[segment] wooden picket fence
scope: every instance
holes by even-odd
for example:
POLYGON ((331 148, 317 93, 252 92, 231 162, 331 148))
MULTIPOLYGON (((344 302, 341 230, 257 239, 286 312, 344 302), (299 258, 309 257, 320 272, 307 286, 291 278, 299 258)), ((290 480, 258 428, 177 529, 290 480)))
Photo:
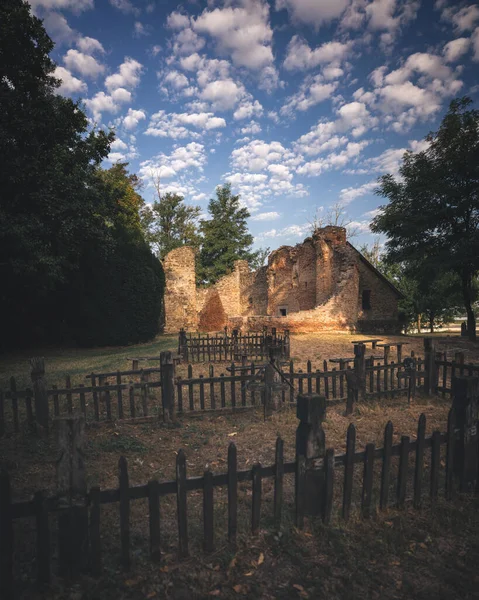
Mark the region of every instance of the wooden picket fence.
MULTIPOLYGON (((238 484, 245 481, 251 484, 250 526, 252 535, 256 535, 267 519, 278 530, 289 510, 297 528, 303 528, 305 520, 306 478, 309 467, 303 456, 298 456, 294 462, 284 462, 283 440, 277 438, 274 464, 266 466, 256 463, 251 469, 237 470, 237 449, 234 443, 229 444, 227 459, 227 472, 215 474, 207 469, 202 477, 187 477, 186 456, 182 449, 177 452, 176 479, 168 481, 153 481, 137 486, 130 486, 127 461, 124 457, 120 458, 118 487, 114 489, 91 488, 84 498, 84 509, 88 524, 89 571, 98 577, 102 572, 102 505, 118 505, 119 538, 121 549, 121 563, 126 570, 132 565, 131 540, 131 504, 141 499, 148 499, 148 511, 149 533, 149 548, 151 560, 159 562, 162 555, 162 528, 167 524, 160 519, 161 497, 176 495, 177 540, 179 558, 189 556, 190 546, 189 524, 202 512, 198 508, 188 511, 189 492, 202 491, 203 517, 202 521, 204 553, 211 553, 225 533, 229 542, 234 545, 238 529, 238 512, 241 508, 238 496, 238 484), (218 532, 215 526, 215 488, 227 488, 227 531, 218 532), (285 476, 294 475, 293 499, 285 498, 285 476), (272 502, 265 502, 263 482, 272 480, 272 502)), ((455 415, 451 408, 446 434, 435 430, 431 437, 425 437, 426 419, 424 413, 419 417, 416 440, 404 435, 399 444, 393 444, 393 426, 390 421, 385 428, 383 448, 376 448, 374 443, 367 444, 364 450, 356 451, 356 429, 352 423, 347 430, 346 453, 338 454, 331 448, 313 466, 324 475, 319 514, 325 523, 338 519, 348 520, 355 510, 367 518, 392 506, 402 509, 408 503, 419 509, 425 502, 433 506, 441 493, 449 500, 454 496, 455 480, 453 471, 455 439, 455 415), (358 474, 355 465, 362 465, 362 474, 358 474)), ((53 561, 51 549, 52 519, 71 509, 59 506, 58 499, 38 490, 30 500, 14 501, 8 473, 2 471, 0 478, 0 595, 7 600, 13 596, 14 586, 13 575, 15 555, 14 524, 19 519, 33 518, 36 531, 36 575, 38 584, 43 587, 51 582, 53 561)))
POLYGON ((234 329, 230 336, 226 333, 209 334, 193 333, 186 333, 183 329, 178 334, 178 355, 181 356, 183 362, 216 362, 241 361, 243 357, 247 360, 262 361, 269 359, 270 346, 278 349, 278 356, 289 359, 290 353, 290 338, 288 330, 279 335, 274 327, 270 333, 266 329, 261 333, 243 333, 234 329))

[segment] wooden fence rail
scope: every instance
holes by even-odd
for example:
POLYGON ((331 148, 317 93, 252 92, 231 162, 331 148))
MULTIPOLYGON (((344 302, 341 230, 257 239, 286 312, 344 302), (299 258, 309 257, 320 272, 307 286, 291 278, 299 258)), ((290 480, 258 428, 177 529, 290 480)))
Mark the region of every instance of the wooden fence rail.
MULTIPOLYGON (((187 377, 173 377, 171 386, 164 390, 162 384, 162 371, 165 367, 101 373, 88 375, 89 385, 72 385, 68 375, 64 387, 53 386, 45 391, 48 413, 54 417, 78 412, 83 414, 88 422, 95 422, 126 419, 160 418, 165 406, 175 406, 178 413, 226 410, 241 410, 253 408, 263 402, 263 391, 256 391, 253 385, 265 363, 253 361, 249 363, 243 358, 241 364, 233 363, 227 368, 227 373, 216 373, 214 364, 210 364, 206 375, 195 373, 192 364, 186 365, 187 377), (138 381, 124 381, 124 377, 137 377, 138 381), (149 377, 158 373, 159 379, 153 380, 149 377)), ((341 404, 348 400, 350 388, 350 374, 355 373, 357 387, 353 401, 370 398, 392 398, 406 393, 409 386, 403 363, 366 358, 363 352, 358 352, 354 361, 354 368, 350 368, 351 359, 334 359, 340 368, 330 367, 326 359, 318 369, 308 360, 305 370, 296 368, 293 361, 281 363, 282 380, 291 384, 290 389, 282 389, 279 393, 283 404, 294 403, 296 394, 321 394, 331 404, 341 404)), ((414 387, 430 393, 451 394, 451 381, 455 374, 479 375, 479 365, 465 364, 463 355, 457 354, 454 361, 449 361, 435 355, 433 361, 417 356, 413 373, 414 387)), ((18 390, 15 378, 11 378, 9 390, 0 393, 0 436, 12 431, 16 433, 24 429, 34 429, 37 417, 33 389, 18 390)))
MULTIPOLYGON (((181 449, 177 454, 175 479, 170 481, 151 481, 143 485, 129 486, 127 460, 122 457, 119 463, 119 483, 116 489, 91 488, 84 500, 89 512, 89 535, 90 569, 93 575, 100 575, 102 562, 101 529, 101 504, 118 504, 121 551, 121 562, 124 569, 129 569, 132 561, 130 533, 131 516, 131 502, 142 499, 148 499, 149 545, 151 559, 158 562, 162 554, 160 508, 162 496, 177 495, 178 553, 180 558, 188 556, 190 539, 188 523, 199 511, 188 511, 189 491, 203 491, 203 550, 208 553, 214 550, 218 536, 215 524, 214 488, 227 487, 227 531, 222 533, 232 544, 235 540, 240 506, 238 499, 238 483, 251 483, 251 533, 255 536, 264 520, 264 513, 271 505, 274 527, 279 528, 287 510, 292 506, 296 526, 302 529, 305 519, 305 485, 307 470, 304 457, 299 456, 292 462, 284 462, 283 441, 278 437, 276 444, 275 463, 269 466, 255 464, 251 469, 237 470, 237 447, 231 442, 228 451, 228 472, 214 474, 207 470, 202 477, 187 477, 186 455, 181 449), (293 503, 285 502, 284 479, 289 473, 295 476, 293 503), (273 503, 265 505, 262 481, 273 479, 273 503)), ((392 444, 393 428, 391 421, 386 425, 383 448, 368 443, 363 451, 355 451, 356 432, 354 424, 349 424, 345 453, 337 455, 329 448, 322 459, 316 461, 313 468, 324 473, 324 486, 321 498, 321 516, 325 523, 337 517, 348 520, 355 508, 365 519, 391 506, 401 509, 411 500, 414 507, 418 508, 428 499, 433 506, 441 492, 449 501, 455 494, 454 454, 456 441, 454 412, 451 408, 447 433, 434 432, 431 437, 425 437, 426 419, 424 413, 419 419, 416 440, 403 436, 399 444, 392 444), (355 476, 355 464, 363 464, 362 477, 355 476), (446 461, 441 460, 441 449, 444 445, 446 461), (415 457, 412 471, 409 459, 411 453, 415 457), (398 456, 399 464, 393 461, 398 456)), ((13 597, 14 521, 22 518, 35 517, 37 544, 37 582, 42 587, 51 580, 52 562, 50 547, 52 513, 59 516, 65 509, 58 505, 58 499, 39 491, 30 501, 13 501, 9 475, 2 471, 0 479, 0 587, 2 600, 13 597)))

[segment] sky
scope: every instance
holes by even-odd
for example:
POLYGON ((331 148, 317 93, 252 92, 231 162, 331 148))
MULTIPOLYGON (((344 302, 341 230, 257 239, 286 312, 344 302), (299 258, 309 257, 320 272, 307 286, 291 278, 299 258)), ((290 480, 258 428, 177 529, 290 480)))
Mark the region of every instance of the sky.
POLYGON ((165 0, 30 0, 33 12, 41 18, 55 45, 52 57, 58 65, 55 74, 62 82, 59 93, 82 101, 93 126, 114 128, 117 136, 104 167, 125 160, 144 183, 142 194, 148 203, 154 200, 153 180, 159 176, 161 193, 179 192, 187 203, 201 206, 204 216, 216 186, 228 182, 250 212, 249 226, 257 248, 299 243, 309 234, 315 215, 323 216, 338 202, 342 204, 358 235, 351 241, 357 246, 374 241, 368 225, 385 199, 374 195, 378 177, 386 173, 396 174, 405 150, 420 151, 428 146, 423 137, 438 127, 452 98, 468 95, 479 105, 479 3, 444 0, 191 0, 180 2, 165 0))

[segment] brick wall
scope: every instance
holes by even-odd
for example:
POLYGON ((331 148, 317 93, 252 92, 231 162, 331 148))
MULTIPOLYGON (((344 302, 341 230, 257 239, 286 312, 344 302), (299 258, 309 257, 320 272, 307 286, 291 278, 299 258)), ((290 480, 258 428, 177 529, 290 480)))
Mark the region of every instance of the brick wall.
POLYGON ((308 332, 322 330, 353 330, 359 327, 367 331, 367 323, 371 323, 371 331, 376 327, 395 327, 397 323, 397 293, 363 261, 359 253, 347 242, 345 230, 339 227, 327 227, 316 231, 312 237, 293 247, 283 246, 269 255, 268 266, 251 273, 245 261, 236 261, 234 271, 207 289, 195 289, 194 251, 187 248, 172 251, 165 260, 167 291, 165 295, 166 331, 176 331, 181 327, 211 331, 219 330, 226 324, 244 329, 261 330, 263 326, 272 324, 299 332, 308 332), (371 309, 362 310, 363 290, 370 290, 371 309), (286 310, 286 316, 281 316, 281 309, 286 310))
POLYGON ((197 329, 198 321, 196 298, 195 263, 195 249, 186 246, 171 251, 165 258, 163 264, 165 275, 165 293, 164 297, 165 311, 165 333, 177 333, 182 326, 191 331, 197 329))

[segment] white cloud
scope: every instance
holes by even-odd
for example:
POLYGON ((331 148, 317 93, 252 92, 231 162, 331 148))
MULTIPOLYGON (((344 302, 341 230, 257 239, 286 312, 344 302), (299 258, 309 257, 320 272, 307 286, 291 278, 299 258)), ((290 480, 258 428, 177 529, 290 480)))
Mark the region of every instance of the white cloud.
POLYGON ((378 186, 377 181, 373 181, 362 185, 358 187, 350 187, 341 189, 340 192, 339 198, 342 204, 345 205, 350 203, 357 198, 373 192, 378 186))
POLYGON ((178 90, 189 86, 189 81, 187 77, 183 74, 178 71, 174 70, 168 70, 166 75, 163 79, 163 83, 171 86, 173 89, 178 90))
POLYGON ((109 0, 110 4, 115 8, 119 10, 125 14, 129 14, 131 13, 135 14, 139 14, 139 9, 129 0, 109 0))
POLYGON ((363 141, 361 142, 348 142, 344 150, 337 153, 332 153, 322 158, 318 158, 312 161, 310 161, 298 167, 297 172, 299 174, 309 176, 317 176, 326 171, 342 168, 352 160, 357 158, 365 147, 368 145, 368 141, 363 141))
POLYGON ((124 62, 119 66, 119 73, 116 73, 107 77, 105 81, 105 86, 110 92, 120 87, 131 88, 136 87, 139 83, 142 70, 142 65, 137 61, 129 57, 126 57, 124 62))
POLYGON ((176 34, 173 44, 173 51, 175 55, 188 55, 196 52, 202 49, 205 45, 205 40, 189 27, 187 27, 176 34))
POLYGON ((366 92, 361 88, 354 93, 354 97, 371 107, 380 111, 383 115, 383 122, 391 129, 399 133, 407 131, 419 120, 425 121, 433 117, 440 109, 445 98, 456 95, 464 84, 458 77, 461 69, 453 69, 445 64, 444 57, 428 53, 414 53, 408 57, 402 66, 388 73, 386 67, 377 68, 370 74, 370 79, 375 87, 371 92, 366 92))
POLYGON ((293 21, 315 26, 316 28, 331 21, 340 17, 349 4, 349 0, 276 0, 276 10, 286 9, 290 15, 293 21))
POLYGON ((136 21, 134 24, 134 28, 133 33, 134 37, 139 37, 146 36, 150 35, 150 32, 147 26, 143 25, 140 21, 136 21))
POLYGON ((295 150, 301 154, 312 155, 318 154, 337 149, 348 142, 348 138, 344 134, 349 133, 356 138, 361 136, 369 130, 377 126, 378 122, 377 118, 371 115, 364 103, 357 101, 345 104, 336 109, 337 120, 333 121, 321 121, 311 128, 309 132, 301 136, 294 144, 295 150))
POLYGON ((76 40, 76 44, 80 51, 86 54, 93 54, 94 52, 98 52, 104 55, 105 51, 103 46, 97 39, 86 36, 81 36, 76 40))
POLYGON ((255 237, 256 241, 261 241, 266 239, 277 238, 294 239, 298 239, 303 237, 310 231, 311 227, 310 223, 306 223, 301 225, 291 225, 280 230, 274 229, 264 232, 255 237))
POLYGON ((283 66, 290 71, 311 69, 321 65, 333 63, 337 66, 344 61, 350 52, 352 44, 349 42, 344 43, 333 41, 324 43, 312 51, 310 47, 306 41, 298 35, 294 35, 287 47, 287 54, 283 66))
POLYGON ((59 66, 57 66, 53 74, 57 78, 61 80, 61 84, 57 91, 60 94, 64 95, 68 95, 76 93, 87 93, 87 87, 86 83, 75 77, 71 74, 71 72, 64 68, 59 66))
POLYGON ((455 62, 468 51, 470 46, 471 40, 468 38, 459 38, 449 42, 444 46, 443 51, 444 56, 446 62, 455 62))
POLYGON ((332 82, 326 83, 320 74, 315 76, 307 76, 301 85, 299 91, 286 99, 285 103, 280 110, 281 115, 286 116, 293 116, 296 111, 305 111, 317 104, 331 97, 338 87, 338 82, 332 82))
POLYGON ((173 12, 168 16, 167 21, 167 27, 176 30, 180 30, 190 26, 190 19, 187 15, 176 12, 173 12))
POLYGON ((457 32, 472 31, 479 20, 479 7, 476 3, 460 8, 456 6, 445 7, 441 15, 442 19, 448 22, 452 22, 457 32))
POLYGON ((111 144, 110 148, 115 151, 126 150, 129 146, 123 141, 119 138, 116 138, 112 144, 111 144))
POLYGON ((269 23, 269 4, 260 0, 241 0, 239 7, 228 6, 211 10, 205 9, 201 15, 192 21, 192 26, 197 33, 210 35, 216 42, 219 52, 229 55, 236 66, 241 66, 256 70, 260 69, 273 63, 273 55, 271 45, 273 33, 269 23))
POLYGON ((114 98, 110 95, 108 95, 101 91, 96 94, 93 98, 84 100, 87 107, 93 114, 95 121, 100 122, 103 112, 117 113, 120 108, 119 102, 115 102, 114 98))
POLYGON ((42 16, 44 26, 51 38, 54 39, 57 44, 72 42, 77 34, 74 31, 69 25, 65 17, 59 13, 51 11, 42 16))
POLYGON ((123 88, 118 88, 112 92, 111 96, 115 102, 124 103, 130 102, 132 97, 131 92, 123 88))
POLYGON ((100 63, 93 57, 74 49, 70 49, 63 58, 63 61, 69 70, 78 72, 85 77, 89 77, 96 78, 97 76, 105 71, 105 66, 100 63))
POLYGON ((279 212, 273 211, 269 212, 259 213, 252 217, 251 218, 252 221, 269 221, 278 219, 281 216, 279 212))
POLYGON ((151 116, 150 122, 145 134, 156 137, 179 139, 189 137, 197 138, 201 137, 201 133, 225 127, 227 122, 222 118, 215 117, 213 113, 208 112, 196 113, 167 113, 163 110, 161 110, 151 116), (202 132, 191 131, 190 127, 202 132))
POLYGON ((199 202, 207 198, 207 195, 204 193, 200 193, 193 195, 192 198, 191 197, 192 201, 199 202))
POLYGON ((41 8, 49 10, 71 10, 74 12, 79 13, 86 10, 92 9, 94 6, 94 0, 29 0, 30 6, 34 9, 41 8))
POLYGON ((255 121, 251 121, 248 125, 241 128, 241 134, 244 135, 255 135, 261 132, 262 130, 261 126, 255 121))
POLYGON ((127 115, 123 119, 123 125, 125 129, 130 130, 135 129, 138 125, 140 121, 146 118, 146 113, 142 110, 135 110, 129 107, 127 115))
POLYGON ((238 107, 233 115, 234 120, 239 120, 247 118, 251 118, 254 116, 260 117, 263 112, 263 108, 261 104, 256 100, 253 101, 245 98, 238 107))
POLYGON ((203 145, 195 142, 191 142, 185 146, 178 147, 169 155, 162 153, 149 160, 141 162, 139 173, 142 178, 147 181, 157 174, 162 178, 169 178, 177 176, 180 172, 196 169, 201 172, 207 160, 203 145))
POLYGON ((199 98, 208 102, 211 103, 213 110, 228 110, 233 108, 244 94, 244 87, 229 79, 211 81, 203 88, 199 94, 199 98))
POLYGON ((473 59, 475 62, 479 62, 479 27, 477 28, 476 28, 471 37, 473 45, 474 52, 473 59))

